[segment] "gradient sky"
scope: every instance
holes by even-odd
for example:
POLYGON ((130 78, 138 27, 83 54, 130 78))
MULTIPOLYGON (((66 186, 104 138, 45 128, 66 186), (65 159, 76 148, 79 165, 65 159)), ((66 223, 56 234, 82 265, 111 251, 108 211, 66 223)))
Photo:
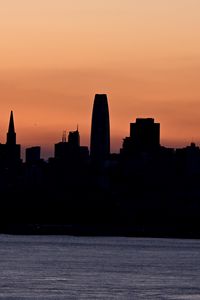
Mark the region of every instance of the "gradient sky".
POLYGON ((8 125, 10 110, 14 110, 15 122, 17 134, 17 142, 24 146, 41 145, 43 150, 43 156, 53 155, 53 143, 60 141, 63 130, 75 130, 78 122, 81 136, 81 145, 89 145, 89 141, 92 107, 95 93, 108 93, 111 123, 112 151, 118 151, 121 146, 123 138, 129 134, 129 123, 135 121, 135 117, 154 117, 156 121, 161 123, 161 145, 177 147, 186 145, 193 141, 200 145, 200 0, 55 0, 0 0, 0 142, 4 143, 8 125))

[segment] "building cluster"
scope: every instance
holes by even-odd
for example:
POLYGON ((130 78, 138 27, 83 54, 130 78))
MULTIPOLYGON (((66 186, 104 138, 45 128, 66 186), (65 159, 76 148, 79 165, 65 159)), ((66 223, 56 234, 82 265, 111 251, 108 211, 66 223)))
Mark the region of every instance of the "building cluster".
POLYGON ((130 136, 124 138, 120 152, 116 154, 110 152, 110 127, 108 101, 106 94, 96 94, 94 100, 91 129, 90 150, 85 146, 80 146, 80 137, 78 129, 69 133, 68 138, 65 131, 61 141, 55 144, 54 156, 46 162, 40 158, 40 146, 26 148, 26 159, 23 163, 20 156, 20 146, 16 142, 16 135, 14 125, 13 112, 11 112, 6 145, 0 144, 0 185, 2 197, 1 208, 6 214, 6 224, 65 224, 82 227, 87 226, 94 228, 108 228, 115 233, 125 232, 127 234, 159 234, 174 235, 178 234, 187 235, 193 233, 200 236, 200 149, 194 143, 184 148, 179 149, 167 148, 160 144, 160 124, 154 122, 154 118, 137 118, 135 123, 130 123, 130 136))

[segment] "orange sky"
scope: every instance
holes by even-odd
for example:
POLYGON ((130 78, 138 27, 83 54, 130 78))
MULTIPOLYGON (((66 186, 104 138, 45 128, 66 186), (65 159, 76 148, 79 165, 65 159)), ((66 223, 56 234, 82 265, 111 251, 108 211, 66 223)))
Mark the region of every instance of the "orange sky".
POLYGON ((200 142, 200 16, 200 0, 56 0, 55 0, 7 0, 0 3, 0 117, 0 141, 4 143, 7 130, 10 109, 14 110, 17 139, 24 147, 38 144, 42 146, 44 156, 53 155, 53 144, 61 139, 62 130, 75 130, 78 122, 81 136, 81 144, 89 145, 92 106, 95 93, 108 93, 111 123, 112 151, 118 151, 121 145, 122 138, 129 134, 129 123, 135 121, 135 117, 154 117, 156 121, 161 123, 161 141, 163 145, 176 147, 195 141, 199 146, 200 142))

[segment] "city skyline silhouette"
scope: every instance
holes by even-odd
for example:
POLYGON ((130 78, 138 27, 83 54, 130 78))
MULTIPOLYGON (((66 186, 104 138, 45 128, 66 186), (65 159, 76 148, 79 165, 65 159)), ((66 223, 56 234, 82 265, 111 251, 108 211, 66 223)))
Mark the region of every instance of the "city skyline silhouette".
MULTIPOLYGON (((44 146, 44 151, 42 146, 40 146, 39 142, 35 144, 31 142, 28 146, 22 144, 22 146, 20 143, 21 149, 21 157, 24 161, 25 160, 26 154, 26 148, 36 147, 40 147, 40 153, 42 153, 44 160, 48 160, 49 157, 53 157, 54 156, 54 152, 53 148, 56 141, 55 139, 54 143, 48 146, 48 151, 44 146)), ((16 143, 16 136, 13 113, 15 111, 11 110, 10 112, 10 116, 8 132, 5 136, 6 140, 5 143, 10 143, 10 139, 12 143, 16 143)), ((160 142, 163 146, 175 149, 177 149, 185 147, 191 144, 192 143, 196 143, 194 144, 199 145, 198 140, 200 139, 195 140, 193 139, 193 135, 191 135, 191 138, 186 142, 182 144, 177 146, 173 146, 173 144, 168 145, 164 143, 162 143, 162 136, 159 132, 159 139, 161 140, 160 142)), ((118 148, 114 148, 110 146, 112 143, 112 136, 110 136, 110 124, 109 125, 109 144, 108 149, 110 150, 107 152, 115 153, 119 153, 122 146, 123 145, 125 136, 123 136, 120 138, 120 143, 118 148)), ((65 134, 69 133, 73 128, 69 128, 68 132, 65 128, 61 128, 60 131, 60 138, 58 135, 57 140, 59 143, 59 137, 61 142, 63 137, 63 132, 67 132, 65 134)), ((154 119, 153 116, 142 117, 140 116, 135 116, 136 122, 143 119, 149 120, 154 119)), ((91 153, 91 136, 92 132, 91 133, 89 129, 88 136, 89 141, 84 145, 87 146, 91 153)), ((107 95, 105 94, 95 94, 95 99, 98 95, 103 97, 105 96, 107 100, 107 95)), ((91 108, 91 120, 93 119, 94 111, 94 106, 92 110, 91 108)), ((110 122, 109 111, 108 114, 108 123, 110 123, 110 122)), ((106 104, 108 107, 108 103, 106 99, 107 104, 106 104)), ((80 126, 79 125, 79 130, 81 130, 80 126)), ((3 141, 1 141, 1 144, 3 144, 3 141)), ((92 131, 92 126, 91 125, 91 129, 92 131)), ((112 112, 111 110, 111 114, 112 116, 112 112)), ((111 122, 112 124, 112 120, 111 118, 111 122)), ((132 121, 134 120, 130 120, 130 122, 132 121)), ((94 103, 95 105, 95 100, 94 103)), ((162 129, 161 132, 162 134, 162 129)), ((18 133, 19 135, 19 130, 18 133)))
POLYGON ((41 148, 37 145, 26 149, 25 162, 21 158, 20 151, 21 145, 17 143, 17 132, 15 124, 13 110, 10 114, 6 144, 0 144, 0 188, 2 192, 2 199, 1 206, 5 218, 0 223, 0 231, 6 233, 25 233, 32 234, 57 233, 74 234, 150 236, 200 237, 200 149, 194 142, 185 147, 176 149, 163 146, 160 140, 160 124, 152 118, 136 118, 135 122, 130 123, 130 130, 128 135, 124 137, 119 153, 110 153, 109 100, 106 94, 95 94, 91 122, 91 148, 82 145, 78 125, 75 131, 63 132, 60 142, 54 144, 54 155, 45 160, 41 157, 41 148))

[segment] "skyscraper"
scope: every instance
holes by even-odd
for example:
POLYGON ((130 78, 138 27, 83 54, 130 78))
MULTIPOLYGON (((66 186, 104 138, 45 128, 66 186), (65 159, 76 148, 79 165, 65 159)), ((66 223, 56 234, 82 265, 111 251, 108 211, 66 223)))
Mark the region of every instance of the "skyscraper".
POLYGON ((92 115, 91 137, 90 142, 90 154, 92 159, 94 160, 101 161, 107 159, 110 153, 110 133, 109 112, 108 103, 106 94, 96 94, 95 96, 92 115))
POLYGON ((131 138, 134 142, 136 149, 143 151, 144 150, 155 150, 159 148, 160 144, 160 125, 159 123, 155 123, 153 118, 137 118, 135 123, 131 123, 130 126, 130 136, 131 138))
POLYGON ((72 148, 76 148, 80 147, 80 135, 78 129, 75 131, 70 131, 68 137, 68 141, 70 145, 72 148))
POLYGON ((159 123, 155 123, 153 118, 137 118, 135 123, 131 123, 130 126, 130 137, 126 137, 124 140, 123 144, 123 148, 121 149, 121 153, 132 154, 136 152, 150 152, 157 151, 160 147, 160 125, 159 123))
POLYGON ((9 145, 16 145, 16 135, 14 126, 14 122, 13 111, 11 111, 9 124, 7 136, 7 140, 6 144, 9 145))
POLYGON ((20 145, 16 144, 16 134, 14 124, 13 110, 12 112, 11 110, 9 124, 8 128, 7 139, 5 147, 5 158, 6 164, 13 164, 18 163, 21 161, 20 158, 20 145))
POLYGON ((77 131, 70 131, 68 135, 68 141, 66 141, 66 132, 64 132, 61 142, 55 144, 55 152, 54 150, 55 155, 55 159, 62 162, 67 162, 68 164, 76 162, 76 163, 80 163, 80 160, 88 160, 89 154, 89 152, 88 147, 80 146, 80 135, 77 127, 77 131))

